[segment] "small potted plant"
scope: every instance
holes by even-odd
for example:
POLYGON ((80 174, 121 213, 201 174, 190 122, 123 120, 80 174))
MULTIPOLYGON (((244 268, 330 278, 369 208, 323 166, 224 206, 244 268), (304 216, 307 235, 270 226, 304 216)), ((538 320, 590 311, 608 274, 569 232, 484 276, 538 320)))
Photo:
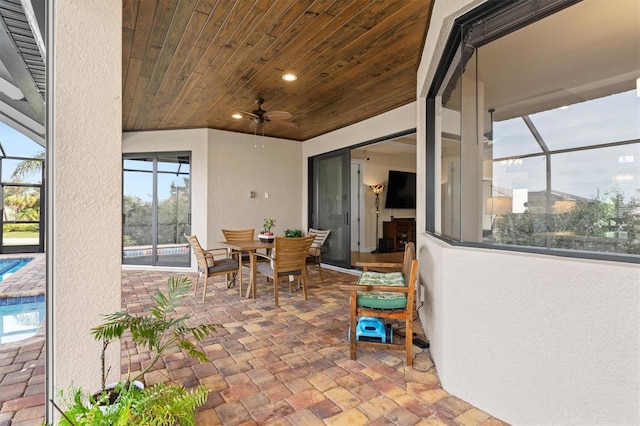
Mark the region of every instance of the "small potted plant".
POLYGON ((286 238, 298 238, 302 237, 302 230, 298 229, 287 229, 286 231, 285 229, 284 236, 286 238))
POLYGON ((266 218, 268 219, 264 219, 263 225, 260 233, 258 236, 261 241, 272 242, 273 242, 274 238, 273 231, 272 233, 271 228, 275 227, 275 220, 270 218, 266 218))
POLYGON ((158 288, 152 298, 154 305, 147 314, 134 315, 124 312, 118 312, 104 316, 106 321, 90 330, 94 337, 103 342, 101 378, 102 390, 87 396, 81 388, 71 389, 66 399, 66 409, 60 413, 64 416, 59 424, 194 424, 195 409, 206 402, 208 391, 203 385, 193 390, 187 390, 181 385, 168 385, 160 383, 150 387, 142 387, 138 381, 160 360, 167 350, 178 347, 202 362, 209 362, 207 355, 196 347, 192 340, 200 341, 215 334, 218 324, 201 324, 191 328, 186 324, 192 315, 186 314, 179 316, 174 315, 176 308, 191 288, 191 281, 186 277, 179 278, 169 277, 165 293, 158 288), (127 380, 109 385, 105 384, 104 352, 110 340, 122 338, 125 332, 130 333, 132 341, 150 351, 152 357, 148 364, 132 377, 130 359, 127 380), (172 423, 153 423, 153 418, 160 419, 172 418, 172 423), (132 423, 119 423, 119 419, 137 420, 132 423), (106 423, 94 422, 104 418, 106 423))

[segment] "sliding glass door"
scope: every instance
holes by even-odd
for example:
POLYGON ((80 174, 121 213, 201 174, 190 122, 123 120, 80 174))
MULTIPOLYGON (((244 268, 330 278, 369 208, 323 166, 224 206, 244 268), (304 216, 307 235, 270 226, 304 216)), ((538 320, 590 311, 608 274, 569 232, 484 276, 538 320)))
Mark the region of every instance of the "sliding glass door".
POLYGON ((191 233, 190 192, 190 153, 155 153, 153 154, 133 154, 125 155, 123 161, 123 264, 161 266, 175 266, 186 267, 190 266, 190 249, 184 235, 191 233))
POLYGON ((311 227, 319 229, 330 229, 331 233, 323 248, 322 262, 346 268, 350 268, 350 207, 351 202, 350 191, 350 149, 344 149, 339 151, 314 157, 310 161, 310 208, 311 216, 309 222, 311 227))

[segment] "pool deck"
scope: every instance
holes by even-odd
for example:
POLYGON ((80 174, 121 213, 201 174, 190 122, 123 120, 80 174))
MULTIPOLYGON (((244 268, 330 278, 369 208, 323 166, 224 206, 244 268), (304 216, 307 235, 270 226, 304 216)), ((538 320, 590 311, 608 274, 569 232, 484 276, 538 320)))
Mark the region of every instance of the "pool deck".
POLYGON ((17 297, 32 296, 45 294, 45 287, 46 283, 45 278, 46 271, 45 264, 45 254, 41 253, 23 253, 21 254, 10 254, 0 256, 2 258, 34 258, 30 262, 25 265, 18 271, 4 280, 0 282, 0 298, 17 297))
MULTIPOLYGON (((43 415, 45 380, 45 356, 44 339, 45 328, 43 324, 36 335, 25 340, 0 345, 0 426, 40 425, 44 419, 43 415)), ((45 293, 46 280, 45 255, 41 253, 2 255, 1 258, 20 258, 33 257, 31 261, 15 273, 0 282, 0 298, 33 296, 45 293)))

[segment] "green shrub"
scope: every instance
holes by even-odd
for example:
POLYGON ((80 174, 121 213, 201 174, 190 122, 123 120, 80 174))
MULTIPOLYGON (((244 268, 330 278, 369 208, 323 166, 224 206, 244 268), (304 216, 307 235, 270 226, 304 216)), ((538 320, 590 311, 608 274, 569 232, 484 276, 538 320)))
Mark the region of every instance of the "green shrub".
POLYGON ((16 232, 39 232, 39 224, 33 223, 35 224, 3 224, 3 233, 16 232))
POLYGON ((293 230, 289 229, 287 229, 286 231, 285 229, 284 236, 287 238, 298 238, 302 237, 302 231, 298 229, 293 230))

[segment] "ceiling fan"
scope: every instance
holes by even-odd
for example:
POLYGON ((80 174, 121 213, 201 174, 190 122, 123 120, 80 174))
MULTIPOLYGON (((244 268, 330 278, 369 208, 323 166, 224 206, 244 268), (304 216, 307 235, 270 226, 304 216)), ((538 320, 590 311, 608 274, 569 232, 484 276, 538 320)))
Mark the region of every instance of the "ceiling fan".
POLYGON ((291 119, 292 115, 288 112, 284 111, 267 111, 262 109, 261 106, 264 102, 264 99, 260 98, 255 100, 257 108, 250 112, 240 111, 234 114, 234 118, 251 120, 251 129, 264 131, 264 125, 267 123, 272 123, 276 125, 294 128, 298 128, 293 122, 287 121, 291 119))

